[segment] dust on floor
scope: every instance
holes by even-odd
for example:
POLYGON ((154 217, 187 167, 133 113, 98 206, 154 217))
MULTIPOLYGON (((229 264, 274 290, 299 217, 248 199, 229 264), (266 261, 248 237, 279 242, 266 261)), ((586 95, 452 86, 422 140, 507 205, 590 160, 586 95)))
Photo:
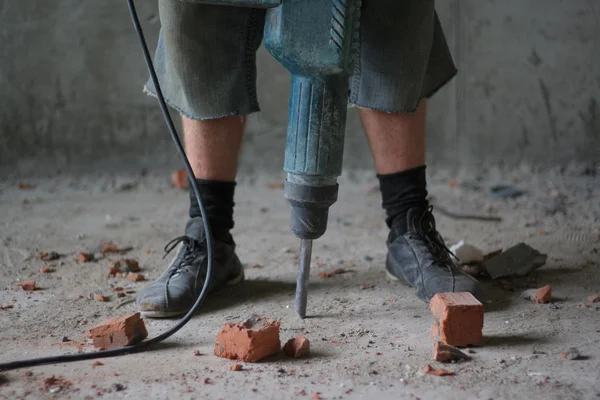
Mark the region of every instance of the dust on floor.
MULTIPOLYGON (((209 299, 198 316, 174 336, 151 352, 102 360, 103 366, 93 366, 91 361, 4 372, 0 396, 6 398, 96 398, 293 398, 349 399, 353 398, 536 399, 595 399, 600 397, 600 303, 586 304, 586 296, 600 292, 600 180, 595 170, 545 171, 537 174, 525 168, 508 172, 499 170, 450 176, 442 170, 429 178, 433 203, 453 211, 502 216, 503 222, 456 220, 437 212, 438 227, 449 244, 464 239, 488 252, 523 241, 548 254, 548 264, 527 277, 511 280, 513 289, 485 279, 485 346, 474 348, 471 361, 444 366, 456 373, 446 378, 424 374, 425 365, 442 366, 431 359, 433 343, 428 336, 433 321, 427 305, 414 297, 412 288, 388 280, 384 272, 386 230, 375 181, 370 173, 349 172, 342 178, 339 201, 332 207, 328 233, 314 244, 308 320, 300 321, 294 316, 293 305, 298 241, 288 230, 289 209, 281 190, 269 188, 270 178, 243 178, 237 188, 235 237, 248 280, 240 286, 223 290, 209 299), (281 356, 232 372, 231 362, 211 355, 216 334, 225 322, 241 321, 254 312, 281 320, 282 341, 301 334, 311 340, 312 356, 295 361, 281 356), (522 289, 552 284, 553 303, 535 304, 519 297, 522 289), (511 184, 527 192, 516 199, 492 200, 485 190, 495 183, 511 184), (575 346, 583 356, 580 360, 561 359, 560 352, 575 346), (351 272, 319 279, 319 272, 341 267, 351 272), (51 375, 64 380, 52 386, 51 375)), ((105 318, 134 311, 134 293, 118 298, 115 285, 138 292, 146 283, 106 277, 110 263, 124 256, 109 254, 89 263, 75 262, 77 252, 90 250, 106 239, 122 247, 133 247, 124 257, 137 259, 147 280, 160 276, 167 261, 162 259, 164 243, 181 234, 187 211, 187 193, 169 187, 167 172, 151 175, 58 177, 20 182, 12 179, 0 182, 0 306, 12 306, 0 310, 1 361, 93 350, 84 337, 84 331, 105 318), (40 261, 34 256, 45 249, 62 254, 57 261, 40 261), (26 293, 16 283, 34 278, 41 290, 26 293), (107 303, 93 300, 96 292, 108 297, 107 303), (55 272, 41 273, 40 268, 51 264, 55 272)), ((145 320, 151 337, 169 328, 174 320, 145 320)))

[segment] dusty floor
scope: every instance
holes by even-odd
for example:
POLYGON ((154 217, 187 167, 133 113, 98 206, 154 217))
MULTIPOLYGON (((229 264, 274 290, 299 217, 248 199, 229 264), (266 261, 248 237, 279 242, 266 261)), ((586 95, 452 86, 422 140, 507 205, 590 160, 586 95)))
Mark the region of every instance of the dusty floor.
MULTIPOLYGON (((453 211, 489 213, 505 218, 501 223, 456 220, 437 213, 439 229, 450 244, 463 238, 489 252, 523 241, 548 254, 548 264, 527 278, 513 279, 514 291, 503 290, 497 282, 486 281, 485 346, 475 348, 472 361, 446 366, 457 374, 451 378, 423 374, 424 365, 442 366, 431 360, 432 341, 427 337, 433 321, 427 306, 415 298, 411 288, 388 280, 383 269, 386 234, 378 192, 369 191, 376 183, 369 172, 343 176, 340 199, 332 209, 328 233, 315 244, 308 319, 300 322, 293 313, 295 261, 298 242, 288 231, 288 209, 281 190, 267 188, 270 179, 243 179, 238 188, 235 233, 240 256, 247 266, 247 281, 241 286, 217 293, 182 331, 152 352, 103 360, 104 366, 93 367, 90 361, 33 368, 31 377, 20 370, 3 373, 0 398, 181 398, 309 398, 317 392, 324 399, 376 398, 473 399, 600 399, 600 303, 586 305, 586 296, 600 291, 600 171, 575 168, 537 173, 524 168, 507 173, 499 170, 453 176, 440 172, 429 179, 435 203, 453 211), (305 361, 279 357, 257 364, 247 364, 241 372, 230 372, 231 361, 211 356, 215 337, 224 322, 241 320, 253 312, 280 319, 283 341, 300 333, 312 340, 312 356, 305 361), (526 190, 526 195, 514 200, 491 200, 484 189, 494 183, 509 183, 526 190), (554 303, 538 305, 519 298, 524 287, 552 284, 554 303), (54 394, 43 390, 43 379, 55 374, 73 383, 54 394), (343 266, 352 272, 326 279, 317 278, 318 271, 343 266), (577 347, 584 359, 567 361, 558 354, 567 347, 577 347), (126 389, 114 392, 114 383, 122 384, 126 389), (360 285, 375 285, 372 289, 360 290, 360 285), (451 189, 449 179, 456 179, 457 185, 451 189)), ((17 179, 5 178, 0 185, 0 306, 14 306, 0 311, 1 361, 76 352, 75 342, 85 342, 83 332, 102 319, 134 310, 134 305, 117 298, 111 287, 130 284, 125 280, 104 278, 109 264, 120 256, 109 256, 84 265, 73 260, 77 251, 92 249, 103 239, 134 248, 126 256, 138 259, 148 279, 157 278, 164 268, 162 248, 167 241, 180 234, 186 211, 187 194, 169 187, 167 172, 153 175, 57 177, 25 181, 34 188, 17 189, 17 179), (44 249, 62 253, 53 273, 39 273, 44 263, 31 256, 44 249), (25 293, 16 284, 24 279, 36 279, 41 290, 25 293), (109 303, 94 302, 89 295, 98 291, 110 296, 109 303), (72 342, 60 343, 64 335, 72 342)), ((174 321, 146 320, 151 337, 168 328, 174 321)), ((145 283, 131 284, 138 291, 145 283)))

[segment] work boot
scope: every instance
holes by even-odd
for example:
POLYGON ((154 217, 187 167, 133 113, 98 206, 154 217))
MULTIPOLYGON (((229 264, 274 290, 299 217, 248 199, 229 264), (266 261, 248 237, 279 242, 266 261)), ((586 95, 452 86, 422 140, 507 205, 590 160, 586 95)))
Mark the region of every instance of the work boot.
MULTIPOLYGON (((205 281, 207 269, 207 252, 205 236, 201 218, 197 217, 189 220, 186 226, 185 235, 175 238, 165 246, 165 255, 176 249, 175 256, 164 273, 157 279, 144 288, 137 299, 137 306, 143 317, 158 318, 172 317, 184 314, 191 308, 200 294, 205 281)), ((229 285, 241 283, 244 279, 244 271, 242 265, 235 252, 235 244, 230 244, 213 237, 213 254, 212 281, 209 287, 209 292, 213 292, 229 285)))
POLYGON ((386 262, 386 268, 392 278, 403 280, 415 288, 417 296, 427 303, 436 293, 449 292, 470 292, 477 297, 481 295, 481 288, 477 280, 465 273, 457 266, 452 257, 442 238, 436 229, 435 220, 432 214, 432 207, 425 208, 412 208, 408 210, 406 225, 408 230, 403 234, 399 227, 404 225, 404 221, 393 221, 388 239, 388 252, 386 262))

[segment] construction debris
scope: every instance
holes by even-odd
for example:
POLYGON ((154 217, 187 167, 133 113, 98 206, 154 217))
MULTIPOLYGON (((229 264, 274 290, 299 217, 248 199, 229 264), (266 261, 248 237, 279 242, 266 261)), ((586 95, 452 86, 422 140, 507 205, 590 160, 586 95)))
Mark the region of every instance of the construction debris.
POLYGON ((141 274, 137 273, 129 272, 126 277, 126 279, 131 281, 133 282, 144 281, 145 279, 145 277, 141 274))
POLYGON ((243 366, 240 364, 232 364, 231 367, 231 371, 239 371, 243 370, 243 366))
POLYGON ((80 252, 77 254, 77 260, 80 262, 85 263, 90 262, 94 260, 94 253, 80 252))
POLYGON ((118 246, 111 241, 107 241, 109 242, 102 242, 91 252, 94 253, 103 253, 101 254, 114 253, 123 254, 133 249, 132 247, 119 248, 118 246))
POLYGON ((304 337, 298 336, 287 341, 283 348, 283 352, 288 356, 294 358, 298 358, 308 356, 310 352, 310 341, 304 337))
POLYGON ((90 364, 94 367, 101 366, 105 365, 101 362, 96 360, 97 361, 92 362, 92 364, 90 364))
POLYGON ((484 320, 484 307, 471 293, 465 292, 456 292, 454 293, 438 293, 430 300, 430 308, 433 314, 434 319, 434 323, 431 334, 431 338, 440 341, 445 344, 449 344, 455 346, 465 347, 469 345, 483 345, 483 337, 482 332, 484 320))
POLYGON ((107 349, 123 347, 137 343, 145 339, 148 335, 145 325, 138 312, 133 314, 125 315, 104 321, 86 332, 86 336, 92 339, 95 347, 99 349, 107 349))
POLYGON ((496 185, 498 186, 493 186, 489 188, 488 193, 489 197, 496 198, 500 199, 515 198, 519 197, 524 194, 524 192, 514 187, 505 185, 496 185))
POLYGON ((587 301, 591 303, 600 302, 600 295, 598 294, 594 294, 587 297, 587 301))
POLYGON ((280 326, 279 322, 265 317, 253 316, 244 322, 236 324, 228 323, 223 326, 222 330, 218 333, 214 349, 214 355, 225 358, 236 359, 247 362, 255 362, 279 352, 281 346, 279 334, 280 326))
POLYGON ((450 376, 454 375, 454 372, 447 370, 443 369, 439 369, 435 370, 429 365, 426 365, 424 371, 427 374, 438 376, 450 376))
POLYGON ((535 303, 547 303, 551 301, 551 287, 552 286, 548 285, 541 288, 535 289, 529 289, 522 292, 521 296, 525 299, 530 300, 535 303))
POLYGON ((348 272, 348 271, 342 268, 339 268, 335 269, 326 271, 322 271, 318 273, 318 277, 325 279, 326 278, 330 278, 336 275, 342 274, 348 272))
POLYGON ((482 264, 492 279, 496 279, 506 277, 523 276, 544 265, 547 259, 547 255, 541 253, 524 243, 520 243, 505 251, 483 262, 482 264))
POLYGON ((54 272, 54 270, 48 266, 46 265, 45 265, 41 267, 40 270, 41 273, 49 273, 54 272))
POLYGON ((60 377, 50 376, 52 377, 45 378, 43 382, 44 385, 42 390, 51 393, 56 393, 60 391, 65 388, 72 386, 72 382, 69 381, 59 376, 60 377))
POLYGON ((8 305, 0 306, 0 310, 6 310, 14 308, 14 305, 10 304, 8 305))
POLYGON ((189 189, 189 183, 187 171, 184 169, 178 169, 171 174, 171 182, 172 186, 178 189, 185 190, 189 189))
POLYGON ((37 289, 35 280, 28 280, 17 284, 24 290, 27 291, 33 291, 37 289))
POLYGON ((434 344, 433 353, 433 360, 443 362, 448 362, 464 360, 468 360, 471 358, 469 356, 461 351, 456 347, 444 343, 439 341, 434 344))
POLYGON ((581 355, 577 348, 573 347, 570 348, 562 352, 561 353, 561 357, 570 360, 576 360, 582 357, 581 356, 581 355))
POLYGON ((119 272, 138 272, 141 270, 137 261, 133 259, 120 259, 112 263, 110 268, 115 270, 119 272))
POLYGON ((94 300, 98 302, 106 302, 107 300, 107 298, 103 295, 100 293, 95 293, 94 296, 94 300))
POLYGON ((450 247, 450 251, 454 254, 461 264, 466 264, 479 263, 483 261, 484 257, 483 251, 472 245, 462 240, 450 247))
POLYGON ((60 256, 57 252, 51 251, 42 251, 44 252, 40 253, 35 257, 38 259, 44 261, 51 261, 60 258, 60 256))

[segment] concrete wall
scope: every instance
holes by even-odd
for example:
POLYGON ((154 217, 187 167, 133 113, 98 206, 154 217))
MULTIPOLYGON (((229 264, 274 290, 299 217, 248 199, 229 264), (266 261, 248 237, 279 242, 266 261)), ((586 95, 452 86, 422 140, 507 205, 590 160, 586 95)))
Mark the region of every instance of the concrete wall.
MULTIPOLYGON (((566 163, 572 160, 600 161, 600 3, 595 0, 438 0, 438 9, 460 72, 459 76, 436 96, 430 107, 428 151, 429 161, 447 164, 532 163, 537 164, 566 163)), ((35 1, 2 0, 0 6, 0 167, 24 173, 40 168, 92 168, 101 164, 105 168, 178 165, 155 101, 140 92, 146 73, 124 0, 57 0, 35 1)), ((245 171, 280 170, 282 163, 287 112, 288 75, 262 48, 259 57, 259 93, 263 112, 251 118, 243 158, 245 171)), ((369 167, 371 161, 357 116, 354 110, 349 117, 345 166, 350 167, 369 167)), ((139 12, 152 48, 156 40, 159 26, 155 1, 138 1, 139 12)))

